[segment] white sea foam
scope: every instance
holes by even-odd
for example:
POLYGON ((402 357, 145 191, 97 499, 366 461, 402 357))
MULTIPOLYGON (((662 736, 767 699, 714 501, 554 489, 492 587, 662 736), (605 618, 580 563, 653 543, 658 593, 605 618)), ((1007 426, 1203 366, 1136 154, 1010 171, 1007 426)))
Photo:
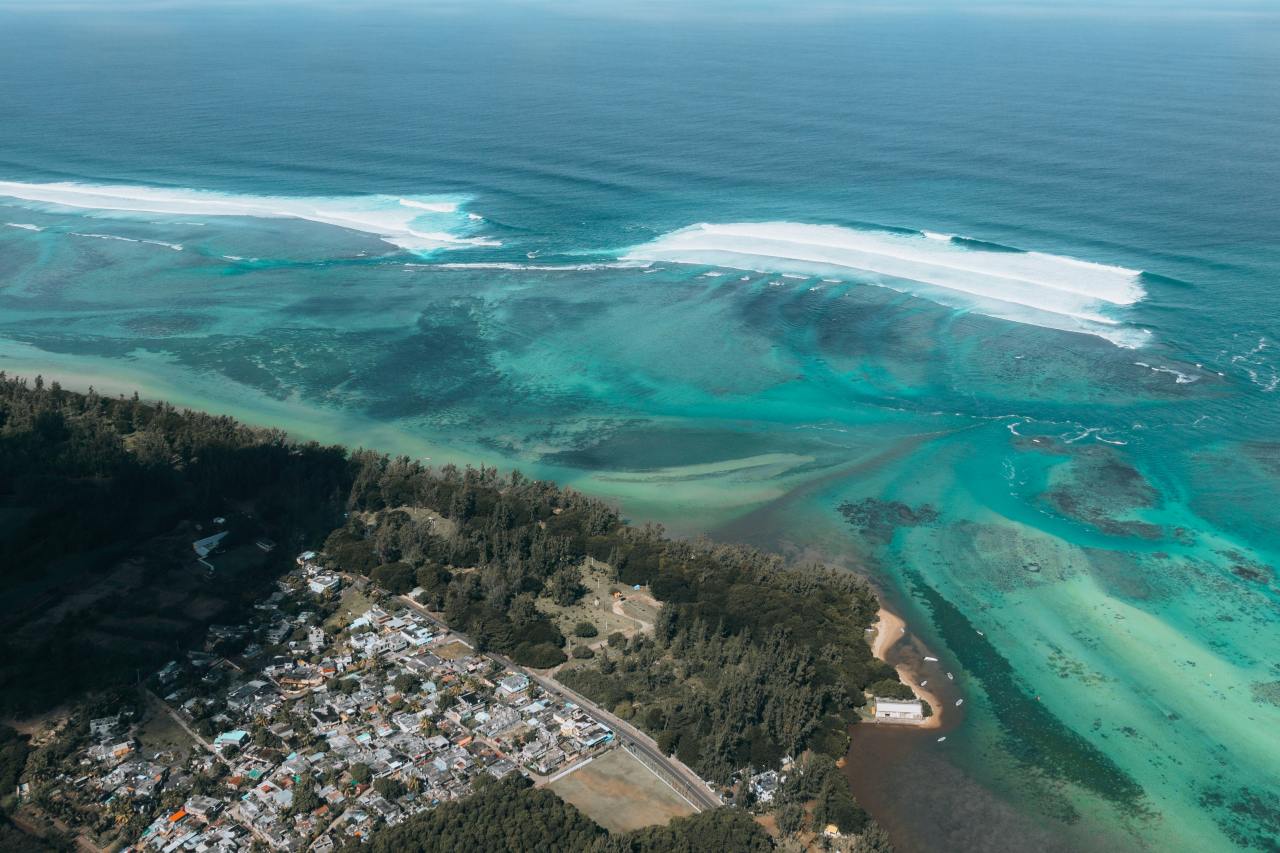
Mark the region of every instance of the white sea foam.
POLYGON ((1230 361, 1244 370, 1252 383, 1267 393, 1275 392, 1280 386, 1280 369, 1268 362, 1266 353, 1271 347, 1270 342, 1264 337, 1260 337, 1256 346, 1244 354, 1233 356, 1230 361))
POLYGON ((183 251, 184 247, 180 244, 171 243, 157 240, 127 237, 118 235, 95 233, 73 232, 69 232, 71 236, 144 244, 156 245, 176 251, 183 251))
POLYGON ((1038 252, 986 251, 956 244, 948 235, 907 234, 785 222, 694 225, 670 233, 625 253, 627 259, 710 265, 786 275, 833 276, 891 288, 947 305, 1021 323, 1097 335, 1121 346, 1138 347, 1150 340, 1145 331, 1124 324, 1117 313, 1145 297, 1139 271, 1038 252))
POLYGON ((401 206, 434 212, 443 213, 449 213, 456 212, 459 205, 455 202, 425 202, 401 197, 398 201, 401 206))
POLYGON ((533 264, 493 261, 495 262, 455 262, 432 264, 419 264, 411 266, 434 269, 469 270, 521 270, 544 271, 585 271, 609 269, 643 269, 647 272, 651 270, 652 263, 626 261, 571 264, 533 264))
POLYGON ((189 216, 226 216, 300 219, 374 235, 389 243, 413 251, 501 245, 497 241, 453 232, 467 228, 468 220, 457 212, 461 201, 429 196, 402 197, 383 195, 304 197, 241 195, 189 189, 122 185, 93 185, 74 183, 27 183, 0 181, 0 195, 37 203, 120 214, 138 213, 189 216))
POLYGON ((43 228, 34 224, 24 223, 4 223, 9 227, 38 232, 43 230, 43 228))
POLYGON ((1189 384, 1197 381, 1200 377, 1195 375, 1187 374, 1172 368, 1162 366, 1152 365, 1142 361, 1134 362, 1135 366, 1140 366, 1155 372, 1167 374, 1174 376, 1176 384, 1189 384))

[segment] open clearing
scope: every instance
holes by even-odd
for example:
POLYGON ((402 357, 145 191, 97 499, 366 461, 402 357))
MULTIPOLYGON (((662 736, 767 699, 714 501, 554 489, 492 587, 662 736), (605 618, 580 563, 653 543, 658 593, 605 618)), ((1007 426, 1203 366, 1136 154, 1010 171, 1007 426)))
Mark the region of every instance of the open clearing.
POLYGON ((453 640, 433 646, 430 650, 440 658, 446 660, 457 660, 473 656, 475 653, 472 647, 458 640, 453 640))
POLYGON ((345 586, 340 593, 339 608, 323 623, 326 629, 336 631, 349 624, 356 617, 365 613, 373 605, 373 601, 365 594, 352 586, 345 586))
POLYGON ((139 751, 144 758, 151 759, 158 753, 170 753, 175 756, 174 761, 180 763, 190 755, 194 746, 191 739, 166 710, 156 702, 148 702, 146 717, 135 733, 139 744, 139 751))
POLYGON ((567 802, 572 804, 611 832, 624 832, 650 825, 667 823, 674 818, 693 814, 695 809, 662 780, 624 749, 616 748, 550 784, 550 789, 567 802))
POLYGON ((565 636, 572 639, 574 627, 581 622, 590 622, 596 626, 599 635, 589 643, 595 647, 603 646, 610 633, 619 632, 628 637, 641 633, 652 633, 660 605, 649 593, 646 586, 637 591, 630 586, 611 579, 611 572, 606 564, 587 558, 582 566, 582 581, 585 592, 576 603, 568 607, 560 606, 545 597, 538 600, 539 609, 551 617, 565 636))

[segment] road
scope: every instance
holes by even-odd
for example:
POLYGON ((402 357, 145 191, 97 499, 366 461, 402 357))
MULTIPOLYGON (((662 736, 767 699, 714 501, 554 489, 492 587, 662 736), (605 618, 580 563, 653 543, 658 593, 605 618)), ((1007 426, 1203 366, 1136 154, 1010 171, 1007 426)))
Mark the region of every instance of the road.
MULTIPOLYGON (((548 691, 576 703, 590 714, 613 729, 615 737, 632 745, 650 764, 663 770, 675 781, 682 783, 682 792, 699 810, 716 808, 724 804, 696 773, 681 762, 663 755, 654 740, 638 729, 553 679, 517 664, 503 655, 487 652, 486 656, 505 667, 524 674, 548 691)), ((413 609, 441 629, 455 634, 474 646, 466 636, 452 629, 409 595, 402 595, 402 599, 413 609)))
POLYGON ((190 727, 180 713, 157 696, 149 689, 143 687, 143 692, 149 701, 165 711, 183 730, 193 741, 197 743, 224 765, 231 766, 230 762, 211 744, 198 733, 190 727))

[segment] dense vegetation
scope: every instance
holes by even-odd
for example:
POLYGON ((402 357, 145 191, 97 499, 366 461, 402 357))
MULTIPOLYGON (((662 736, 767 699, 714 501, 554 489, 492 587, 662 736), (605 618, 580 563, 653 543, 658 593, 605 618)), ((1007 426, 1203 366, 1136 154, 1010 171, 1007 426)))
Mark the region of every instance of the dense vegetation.
POLYGON ((667 542, 642 532, 633 550, 659 554, 651 571, 641 572, 623 559, 618 573, 624 582, 650 582, 655 594, 666 599, 653 640, 638 639, 604 652, 594 665, 561 671, 559 679, 651 732, 662 747, 709 778, 727 783, 736 769, 776 767, 781 758, 810 747, 834 756, 843 755, 848 743, 844 731, 870 682, 897 678, 894 670, 871 657, 863 632, 877 610, 873 595, 850 574, 816 569, 786 569, 774 557, 740 548, 667 542))
MULTIPOLYGON (((816 567, 790 568, 773 556, 745 548, 666 540, 658 527, 629 527, 609 505, 551 484, 489 469, 427 468, 407 458, 288 441, 280 432, 247 428, 231 420, 128 399, 77 394, 0 375, 0 590, 8 593, 8 638, 0 659, 0 711, 31 712, 87 691, 131 682, 137 670, 152 670, 203 634, 210 617, 157 620, 156 586, 168 593, 168 610, 182 609, 185 593, 205 601, 235 588, 218 619, 256 599, 302 546, 323 540, 324 559, 398 594, 420 586, 419 598, 484 649, 502 652, 531 667, 565 664, 565 637, 537 605, 541 597, 569 606, 584 593, 580 568, 587 556, 607 564, 620 584, 646 584, 663 604, 653 637, 612 635, 598 653, 579 643, 559 679, 651 732, 661 746, 708 777, 728 784, 739 769, 777 767, 781 758, 811 750, 837 757, 848 747, 845 731, 869 684, 897 681, 893 669, 872 658, 863 634, 877 610, 871 590, 853 575, 816 567), (229 542, 257 555, 250 542, 268 536, 286 545, 230 577, 221 558, 216 580, 197 569, 190 546, 195 519, 234 515, 229 542), (89 595, 78 611, 65 604, 95 584, 109 589, 123 564, 141 567, 137 587, 106 601, 89 595), (51 605, 65 608, 52 626, 34 616, 51 605), (103 643, 124 633, 129 643, 103 643)), ((375 842, 389 849, 755 850, 771 842, 744 811, 720 810, 625 836, 611 836, 548 793, 524 789, 515 778, 489 787, 462 807, 451 803, 389 831, 375 842)), ((868 821, 836 774, 809 764, 794 777, 810 787, 788 795, 787 804, 808 803, 804 819, 860 832, 868 821)), ((589 622, 573 632, 582 639, 595 635, 589 622)))
POLYGON ((746 548, 667 540, 658 528, 625 525, 610 506, 552 485, 486 469, 428 469, 410 460, 358 452, 349 524, 329 537, 324 552, 335 565, 371 574, 380 584, 401 592, 413 581, 424 589, 420 598, 484 648, 508 654, 521 664, 545 668, 565 662, 564 636, 534 604, 540 595, 568 604, 581 594, 579 567, 586 556, 606 562, 622 584, 647 584, 664 605, 654 639, 637 638, 594 657, 584 645, 575 648, 575 658, 596 658, 559 673, 565 683, 650 731, 663 747, 709 778, 724 782, 743 766, 776 767, 781 758, 812 747, 837 757, 848 746, 845 731, 869 684, 887 681, 886 691, 898 684, 895 670, 872 657, 864 633, 875 617, 877 602, 865 583, 848 573, 814 567, 788 568, 775 556, 746 548))
POLYGON ((350 844, 351 851, 368 850, 372 853, 468 853, 486 851, 581 853, 751 853, 773 849, 768 836, 750 816, 736 810, 720 809, 673 821, 667 827, 653 827, 613 836, 546 789, 533 788, 526 778, 514 774, 500 781, 492 781, 464 801, 449 802, 377 834, 369 845, 350 844))
MULTIPOLYGON (((254 601, 277 574, 267 554, 252 547, 253 539, 265 535, 292 544, 320 535, 338 521, 352 473, 342 448, 294 444, 278 431, 247 428, 233 420, 130 399, 67 392, 56 385, 9 378, 0 373, 0 628, 0 713, 28 713, 46 708, 87 691, 133 680, 137 671, 158 667, 185 642, 201 637, 210 618, 254 601), (238 506, 244 510, 226 545, 242 542, 246 551, 245 572, 223 577, 216 594, 226 599, 197 612, 186 611, 187 596, 211 599, 189 543, 202 534, 192 530, 191 520, 231 514, 238 506)), ((289 561, 281 551, 273 555, 277 571, 289 561)))

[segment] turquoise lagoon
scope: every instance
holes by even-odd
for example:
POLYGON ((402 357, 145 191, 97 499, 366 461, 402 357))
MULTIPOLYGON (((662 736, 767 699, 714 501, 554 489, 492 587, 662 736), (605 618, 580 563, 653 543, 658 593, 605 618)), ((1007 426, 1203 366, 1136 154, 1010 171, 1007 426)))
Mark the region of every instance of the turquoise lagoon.
POLYGON ((0 368, 223 412, 309 437, 447 461, 514 467, 617 501, 633 521, 658 520, 674 533, 744 541, 869 572, 910 628, 900 654, 947 697, 947 737, 859 732, 850 774, 902 849, 1274 849, 1280 829, 1280 547, 1274 499, 1280 482, 1280 211, 1279 207, 1280 28, 1267 15, 1160 17, 1138 8, 1121 26, 1087 16, 776 13, 734 23, 694 15, 514 8, 484 23, 457 12, 420 13, 389 4, 377 14, 172 8, 147 13, 147 27, 118 28, 112 15, 0 11, 0 368))

